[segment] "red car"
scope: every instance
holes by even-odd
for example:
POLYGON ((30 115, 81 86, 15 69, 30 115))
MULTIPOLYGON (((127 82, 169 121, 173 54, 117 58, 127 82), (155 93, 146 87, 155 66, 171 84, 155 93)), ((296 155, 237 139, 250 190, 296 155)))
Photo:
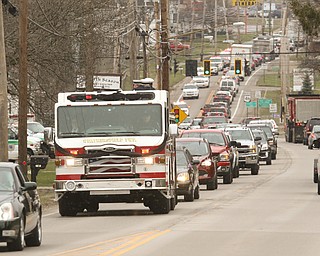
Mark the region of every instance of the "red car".
POLYGON ((219 129, 198 129, 194 130, 184 130, 180 135, 181 138, 203 138, 207 139, 209 143, 214 156, 218 160, 217 167, 217 175, 223 177, 223 184, 231 184, 233 181, 233 175, 231 165, 233 161, 232 157, 233 158, 231 146, 236 146, 236 141, 231 141, 229 142, 227 137, 224 131, 219 129))
POLYGON ((226 116, 222 115, 223 116, 216 115, 212 116, 207 116, 203 117, 201 124, 200 122, 200 127, 203 128, 213 129, 216 128, 217 124, 224 123, 228 123, 228 118, 226 116))
POLYGON ((214 190, 218 188, 217 171, 217 161, 214 156, 209 143, 206 139, 202 138, 177 138, 176 141, 177 147, 186 147, 189 151, 195 160, 199 160, 201 162, 198 164, 199 176, 199 184, 207 186, 207 190, 214 190))
POLYGON ((169 44, 170 49, 173 51, 181 51, 186 49, 190 49, 190 45, 186 44, 182 44, 181 42, 177 42, 171 41, 169 44))

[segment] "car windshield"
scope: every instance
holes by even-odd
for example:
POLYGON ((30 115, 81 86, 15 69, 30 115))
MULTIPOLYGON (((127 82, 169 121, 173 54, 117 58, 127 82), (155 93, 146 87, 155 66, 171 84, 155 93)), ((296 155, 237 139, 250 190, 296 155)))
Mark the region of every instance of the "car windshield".
POLYGON ((268 126, 251 126, 254 128, 258 128, 264 131, 266 134, 268 138, 273 138, 273 134, 271 128, 268 126))
POLYGON ((0 191, 13 191, 14 189, 14 180, 13 175, 10 169, 9 168, 1 167, 0 170, 0 191))
POLYGON ((57 136, 60 138, 85 137, 90 137, 127 136, 131 135, 138 136, 162 136, 162 108, 160 104, 144 105, 136 104, 138 105, 132 104, 128 109, 128 105, 103 105, 93 106, 89 105, 83 106, 60 106, 57 110, 57 136))
POLYGON ((198 156, 207 155, 209 151, 208 146, 204 141, 178 141, 177 144, 177 146, 183 146, 187 148, 193 156, 198 156))
POLYGON ((221 123, 225 123, 226 122, 226 118, 223 116, 213 116, 211 117, 212 116, 204 118, 202 123, 205 124, 221 123))
POLYGON ((184 85, 184 89, 196 89, 199 88, 195 85, 191 84, 186 84, 188 85, 184 85))
POLYGON ((191 132, 189 133, 183 133, 181 137, 198 138, 203 138, 207 139, 210 144, 214 144, 222 146, 225 146, 226 144, 226 143, 222 134, 223 133, 215 132, 191 132))
POLYGON ((231 136, 233 140, 252 140, 252 138, 251 134, 249 130, 233 130, 229 129, 231 130, 227 130, 231 136))
POLYGON ((261 141, 264 143, 267 142, 267 138, 265 132, 264 132, 261 130, 253 130, 253 134, 255 138, 257 137, 261 137, 261 141))
POLYGON ((184 167, 188 165, 188 163, 185 155, 183 151, 181 150, 177 150, 176 153, 176 162, 177 166, 184 166, 184 167))
POLYGON ((188 124, 192 122, 192 119, 189 117, 187 117, 182 123, 188 124))
POLYGON ((44 126, 39 123, 35 123, 37 122, 33 123, 27 123, 27 129, 31 130, 34 133, 44 133, 44 126))
POLYGON ((319 125, 315 125, 313 128, 313 132, 317 133, 320 132, 320 126, 319 125))

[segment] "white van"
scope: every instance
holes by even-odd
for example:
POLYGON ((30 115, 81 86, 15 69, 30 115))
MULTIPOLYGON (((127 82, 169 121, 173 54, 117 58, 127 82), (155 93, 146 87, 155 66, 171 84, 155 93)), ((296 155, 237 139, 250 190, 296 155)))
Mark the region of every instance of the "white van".
POLYGON ((220 82, 220 86, 219 84, 220 89, 222 87, 228 87, 232 88, 233 93, 234 97, 237 93, 238 91, 238 86, 234 79, 228 78, 226 79, 222 79, 220 82))

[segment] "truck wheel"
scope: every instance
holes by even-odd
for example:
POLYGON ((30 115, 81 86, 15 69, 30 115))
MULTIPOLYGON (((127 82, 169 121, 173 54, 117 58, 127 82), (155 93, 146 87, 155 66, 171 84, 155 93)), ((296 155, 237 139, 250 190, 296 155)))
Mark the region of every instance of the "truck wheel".
POLYGON ((267 159, 266 164, 267 165, 271 165, 272 163, 271 158, 269 159, 267 159))
POLYGON ((195 190, 194 193, 194 199, 199 199, 200 197, 200 189, 199 185, 198 185, 195 190))
POLYGON ((168 214, 170 211, 171 207, 170 203, 170 199, 164 197, 162 198, 156 199, 153 201, 149 203, 149 207, 152 212, 156 214, 168 214))
POLYGON ((259 171, 259 165, 253 165, 251 168, 251 175, 258 175, 259 171))
POLYGON ((184 197, 184 201, 189 202, 195 201, 193 200, 195 199, 194 194, 195 194, 194 189, 191 189, 189 193, 190 194, 185 194, 184 197))
POLYGON ((59 212, 61 216, 76 216, 78 212, 80 212, 78 199, 77 201, 74 196, 69 197, 68 195, 64 195, 58 202, 59 208, 59 212))
POLYGON ((276 159, 276 153, 271 153, 271 159, 274 160, 276 159))
POLYGON ((318 177, 318 173, 316 172, 314 172, 313 178, 313 182, 316 183, 320 182, 319 181, 318 177))
POLYGON ((317 192, 319 196, 320 194, 320 182, 318 182, 318 191, 317 192))
POLYGON ((233 181, 233 175, 230 169, 229 172, 227 175, 223 176, 223 184, 231 184, 233 181))
POLYGON ((89 212, 94 213, 98 211, 99 209, 99 203, 97 202, 91 202, 86 206, 87 212, 89 212))

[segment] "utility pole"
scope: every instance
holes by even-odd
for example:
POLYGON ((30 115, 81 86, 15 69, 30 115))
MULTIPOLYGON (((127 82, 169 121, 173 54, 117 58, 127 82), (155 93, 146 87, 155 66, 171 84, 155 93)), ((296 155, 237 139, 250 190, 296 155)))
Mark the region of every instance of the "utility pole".
POLYGON ((1 118, 0 127, 0 161, 8 161, 8 115, 7 80, 6 60, 5 47, 4 37, 3 16, 3 12, 2 3, 0 3, 0 60, 1 58, 0 67, 0 114, 1 118))
POLYGON ((161 72, 162 68, 161 67, 161 53, 160 34, 160 22, 159 7, 159 3, 157 0, 154 4, 154 8, 156 25, 156 30, 155 34, 156 42, 156 82, 156 89, 160 89, 162 88, 161 81, 162 83, 161 72))
POLYGON ((19 31, 19 57, 20 61, 19 70, 19 105, 18 132, 18 142, 19 140, 18 150, 19 154, 18 159, 23 171, 27 174, 27 123, 28 101, 28 73, 27 48, 27 38, 28 16, 28 0, 20 0, 19 31))
POLYGON ((94 66, 94 62, 93 35, 93 23, 94 7, 92 1, 87 1, 86 4, 87 17, 85 26, 85 72, 86 90, 89 91, 93 91, 93 86, 94 66))
POLYGON ((226 34, 226 38, 229 42, 229 35, 228 26, 227 11, 226 7, 225 0, 223 0, 224 17, 225 26, 226 34))
POLYGON ((205 23, 206 7, 206 0, 204 0, 203 3, 203 13, 202 26, 201 41, 201 48, 200 59, 201 63, 203 61, 203 57, 204 53, 203 54, 204 48, 204 37, 205 23))
MULTIPOLYGON (((131 33, 130 48, 130 80, 131 82, 136 79, 137 79, 138 75, 137 77, 137 32, 134 28, 131 33)), ((131 14, 131 19, 132 21, 136 20, 135 3, 135 1, 134 0, 130 0, 129 2, 129 6, 130 10, 127 11, 129 12, 133 12, 132 16, 131 14)))
POLYGON ((214 32, 215 30, 214 35, 214 40, 215 48, 214 46, 215 52, 215 56, 217 53, 217 31, 218 27, 217 20, 217 0, 215 0, 215 5, 214 20, 214 32))
POLYGON ((162 59, 162 87, 161 89, 169 91, 169 66, 168 45, 168 0, 161 0, 161 39, 162 59))
MULTIPOLYGON (((238 23, 240 19, 239 15, 240 9, 239 4, 240 6, 240 1, 238 0, 236 1, 237 5, 237 19, 238 23)), ((241 43, 240 32, 240 26, 237 26, 238 43, 240 44, 241 43)))

